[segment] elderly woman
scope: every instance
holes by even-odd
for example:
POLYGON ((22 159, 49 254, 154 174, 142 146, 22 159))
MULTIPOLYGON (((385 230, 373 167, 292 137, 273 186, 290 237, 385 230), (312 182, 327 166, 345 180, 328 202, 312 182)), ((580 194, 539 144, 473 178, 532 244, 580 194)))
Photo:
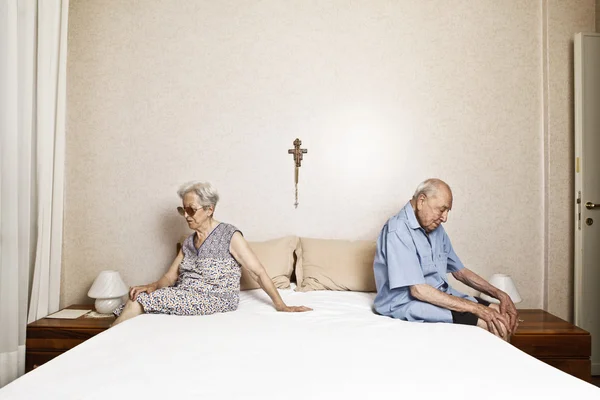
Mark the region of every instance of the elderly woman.
POLYGON ((289 306, 284 303, 272 281, 238 229, 229 224, 220 222, 214 219, 214 213, 219 197, 216 191, 209 183, 192 182, 182 186, 178 192, 184 207, 178 207, 179 213, 184 216, 190 228, 195 232, 184 241, 182 248, 165 275, 155 283, 131 288, 128 302, 114 312, 118 317, 113 326, 142 313, 157 313, 181 315, 203 315, 236 310, 239 302, 241 267, 245 268, 271 298, 277 311, 299 312, 312 310, 310 308, 289 306))

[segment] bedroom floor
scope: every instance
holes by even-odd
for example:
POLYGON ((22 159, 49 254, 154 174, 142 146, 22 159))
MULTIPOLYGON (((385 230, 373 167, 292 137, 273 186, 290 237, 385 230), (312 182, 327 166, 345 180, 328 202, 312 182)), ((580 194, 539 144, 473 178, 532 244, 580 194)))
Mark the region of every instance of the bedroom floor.
POLYGON ((596 376, 592 376, 591 381, 592 384, 598 387, 600 387, 600 375, 596 376))

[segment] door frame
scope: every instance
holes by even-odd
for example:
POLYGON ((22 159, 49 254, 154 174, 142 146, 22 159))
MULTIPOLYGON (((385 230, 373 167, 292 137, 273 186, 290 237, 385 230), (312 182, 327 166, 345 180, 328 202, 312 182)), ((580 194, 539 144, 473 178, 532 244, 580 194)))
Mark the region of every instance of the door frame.
MULTIPOLYGON (((585 272, 583 269, 583 230, 582 232, 584 200, 582 192, 583 178, 584 171, 582 159, 584 126, 583 125, 583 101, 586 89, 583 84, 583 66, 582 57, 583 41, 585 37, 600 37, 600 33, 577 33, 574 38, 574 120, 575 144, 574 148, 575 152, 575 175, 574 179, 575 183, 574 232, 574 286, 573 290, 574 318, 575 325, 581 326, 583 315, 583 303, 582 290, 585 272)), ((600 368, 595 369, 592 364, 592 374, 600 374, 600 368)))

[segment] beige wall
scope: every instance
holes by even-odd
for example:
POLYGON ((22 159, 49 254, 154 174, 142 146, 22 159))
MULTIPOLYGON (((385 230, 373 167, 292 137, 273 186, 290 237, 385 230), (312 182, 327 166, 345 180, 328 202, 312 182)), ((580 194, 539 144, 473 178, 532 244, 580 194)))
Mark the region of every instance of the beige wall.
POLYGON ((565 316, 569 306, 570 248, 570 106, 569 45, 574 30, 593 21, 594 0, 585 1, 563 13, 561 1, 399 1, 316 2, 267 0, 259 2, 217 1, 71 1, 69 22, 67 162, 62 305, 89 300, 84 294, 101 269, 119 269, 128 285, 144 283, 160 276, 173 256, 173 243, 187 228, 174 211, 179 202, 175 192, 179 184, 192 178, 213 181, 222 194, 216 217, 239 226, 249 239, 267 239, 291 233, 316 237, 375 239, 383 222, 405 203, 420 180, 433 175, 447 180, 454 188, 455 202, 447 227, 457 252, 468 266, 485 277, 495 272, 512 273, 524 299, 520 307, 550 307, 565 316), (293 162, 287 150, 298 136, 308 149, 300 173, 300 207, 293 209, 293 162))
POLYGON ((596 0, 596 12, 595 14, 596 18, 596 22, 595 24, 596 28, 596 32, 600 32, 600 0, 596 0))

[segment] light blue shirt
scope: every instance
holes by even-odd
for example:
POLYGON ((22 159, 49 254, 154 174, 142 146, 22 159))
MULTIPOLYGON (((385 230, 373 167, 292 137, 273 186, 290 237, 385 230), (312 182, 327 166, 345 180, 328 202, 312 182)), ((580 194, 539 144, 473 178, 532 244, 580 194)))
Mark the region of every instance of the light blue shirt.
POLYGON ((450 310, 417 300, 410 293, 410 285, 427 284, 445 293, 477 302, 474 298, 464 294, 450 287, 447 280, 447 274, 461 270, 464 266, 454 251, 449 238, 441 224, 428 235, 418 222, 409 201, 403 208, 384 225, 378 239, 376 255, 374 261, 374 272, 377 289, 377 295, 374 303, 375 309, 379 314, 410 321, 423 322, 452 322, 452 315, 450 310))

